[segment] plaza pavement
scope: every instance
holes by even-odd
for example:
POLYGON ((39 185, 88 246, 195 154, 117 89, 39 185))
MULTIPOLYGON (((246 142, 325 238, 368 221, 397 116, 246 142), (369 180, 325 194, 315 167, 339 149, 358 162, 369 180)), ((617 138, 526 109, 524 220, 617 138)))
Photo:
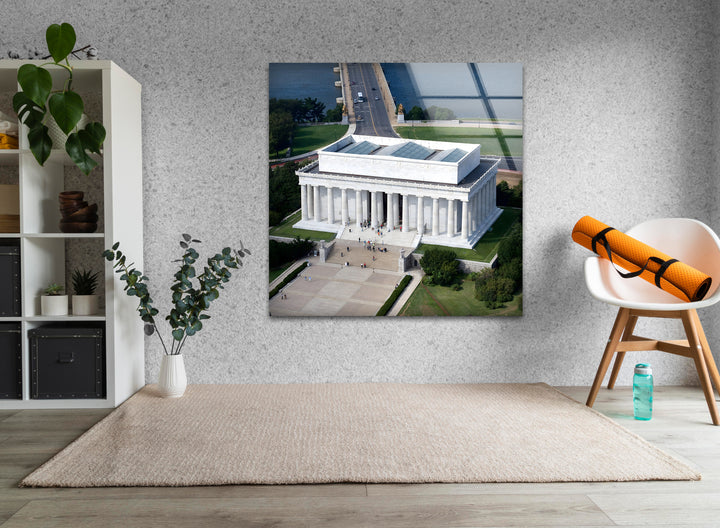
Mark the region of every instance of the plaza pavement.
POLYGON ((404 275, 399 273, 355 266, 345 266, 334 263, 312 263, 306 268, 289 284, 269 301, 269 311, 272 316, 374 316, 404 275))

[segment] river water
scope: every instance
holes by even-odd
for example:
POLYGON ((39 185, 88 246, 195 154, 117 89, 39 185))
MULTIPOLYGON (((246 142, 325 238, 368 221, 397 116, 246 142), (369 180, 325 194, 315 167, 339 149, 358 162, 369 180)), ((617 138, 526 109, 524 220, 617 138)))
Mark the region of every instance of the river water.
MULTIPOLYGON (((498 119, 509 121, 521 121, 523 116, 522 91, 522 63, 477 63, 473 66, 465 63, 383 63, 382 66, 396 102, 402 103, 407 112, 413 106, 418 105, 425 109, 431 106, 450 108, 458 118, 473 119, 488 119, 488 103, 498 119)), ((332 72, 337 63, 271 63, 269 69, 269 97, 303 99, 307 97, 316 98, 326 104, 326 110, 335 107, 335 99, 343 94, 341 90, 333 85, 340 75, 332 72)))
POLYGON ((333 68, 338 66, 338 63, 270 63, 269 68, 269 97, 281 99, 303 99, 307 97, 316 98, 325 104, 325 110, 332 109, 336 107, 336 98, 342 96, 342 90, 334 86, 335 81, 340 81, 340 74, 334 72, 333 68))

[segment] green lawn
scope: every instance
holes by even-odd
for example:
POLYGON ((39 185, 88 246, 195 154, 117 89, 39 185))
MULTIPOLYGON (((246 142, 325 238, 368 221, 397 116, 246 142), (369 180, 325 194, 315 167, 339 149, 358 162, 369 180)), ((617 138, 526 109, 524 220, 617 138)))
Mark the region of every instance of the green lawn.
POLYGON ((301 217, 301 211, 297 211, 291 215, 282 223, 270 229, 269 234, 275 236, 291 238, 298 236, 302 239, 319 240, 324 240, 328 241, 332 240, 336 237, 336 233, 318 231, 292 228, 292 225, 298 222, 301 217))
MULTIPOLYGON (((341 138, 348 131, 348 125, 312 125, 303 127, 295 126, 294 133, 292 156, 307 153, 330 144, 341 138)), ((271 153, 270 159, 281 158, 286 157, 286 149, 279 152, 277 156, 273 153, 271 153)))
POLYGON ((521 216, 521 210, 510 208, 502 208, 503 212, 491 228, 478 242, 473 249, 456 248, 444 246, 438 246, 427 244, 420 244, 414 252, 423 253, 425 249, 435 247, 453 250, 459 259, 484 262, 490 262, 496 253, 501 240, 507 234, 514 223, 521 216))
POLYGON ((475 290, 475 283, 466 279, 462 282, 462 289, 456 292, 450 287, 420 284, 400 311, 398 316, 515 316, 522 315, 522 310, 519 305, 521 294, 517 295, 502 308, 494 309, 486 309, 485 302, 476 300, 474 296, 475 290))
MULTIPOLYGON (((483 128, 449 127, 418 127, 400 126, 395 129, 400 136, 409 139, 413 139, 482 144, 482 154, 487 155, 505 156, 493 129, 483 128)), ((512 156, 522 156, 522 130, 501 129, 506 139, 512 156)))

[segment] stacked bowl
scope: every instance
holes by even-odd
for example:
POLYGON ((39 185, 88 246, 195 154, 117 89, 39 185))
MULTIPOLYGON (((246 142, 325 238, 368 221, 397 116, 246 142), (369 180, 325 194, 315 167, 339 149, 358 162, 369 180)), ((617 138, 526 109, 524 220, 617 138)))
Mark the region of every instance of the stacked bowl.
POLYGON ((83 198, 84 193, 80 191, 64 191, 59 194, 59 205, 61 216, 61 220, 59 226, 61 232, 66 233, 92 233, 96 231, 98 218, 97 212, 98 208, 97 204, 89 205, 83 198))

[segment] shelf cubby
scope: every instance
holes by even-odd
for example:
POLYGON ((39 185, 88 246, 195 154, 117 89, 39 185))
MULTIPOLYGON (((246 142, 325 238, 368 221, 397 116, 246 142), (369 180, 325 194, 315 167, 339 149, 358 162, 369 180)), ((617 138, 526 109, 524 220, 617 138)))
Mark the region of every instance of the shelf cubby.
MULTIPOLYGON (((144 332, 136 313, 136 303, 124 294, 123 285, 109 263, 102 256, 102 251, 120 240, 139 268, 143 263, 141 102, 141 86, 131 77, 111 61, 70 61, 74 68, 73 89, 83 97, 88 120, 102 122, 107 133, 102 156, 93 156, 98 165, 87 177, 79 171, 63 149, 54 149, 43 167, 37 163, 28 147, 26 128, 21 126, 20 149, 0 151, 0 184, 17 184, 19 188, 20 229, 18 233, 0 233, 0 245, 12 242, 20 247, 21 275, 21 314, 16 316, 0 317, 0 323, 19 324, 22 341, 22 399, 0 399, 0 409, 67 408, 115 407, 144 385, 144 332), (69 326, 102 324, 104 328, 106 367, 106 398, 34 400, 29 393, 31 385, 29 331, 48 324, 69 326), (99 272, 100 313, 90 316, 43 316, 40 310, 40 295, 50 282, 62 283, 70 291, 72 270, 83 268, 99 272), (98 205, 98 225, 95 233, 64 233, 60 231, 59 192, 78 189, 85 193, 84 200, 98 205)), ((0 59, 0 111, 12 116, 12 96, 17 90, 17 69, 27 61, 0 59)), ((65 78, 64 70, 51 67, 54 87, 60 88, 65 78)))

